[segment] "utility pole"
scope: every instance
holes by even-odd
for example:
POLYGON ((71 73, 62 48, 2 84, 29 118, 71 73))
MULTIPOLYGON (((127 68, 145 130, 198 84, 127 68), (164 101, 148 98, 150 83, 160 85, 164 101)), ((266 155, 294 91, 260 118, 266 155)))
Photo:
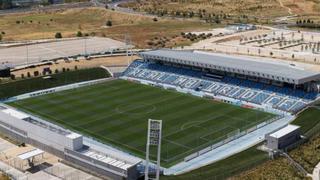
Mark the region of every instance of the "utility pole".
POLYGON ((84 39, 84 44, 85 56, 87 56, 87 38, 84 39))
POLYGON ((26 44, 26 48, 27 58, 27 64, 29 64, 29 53, 28 44, 26 44))
POLYGON ((132 54, 133 56, 132 49, 132 42, 131 37, 128 32, 125 34, 125 46, 126 50, 127 62, 127 66, 129 66, 129 65, 132 60, 132 54), (130 49, 130 54, 131 58, 129 58, 129 47, 130 49))

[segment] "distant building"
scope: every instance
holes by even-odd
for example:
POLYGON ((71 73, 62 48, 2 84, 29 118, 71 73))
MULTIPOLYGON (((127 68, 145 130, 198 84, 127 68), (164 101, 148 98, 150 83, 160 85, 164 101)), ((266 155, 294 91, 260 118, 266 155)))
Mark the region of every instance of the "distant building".
POLYGON ((268 148, 274 150, 280 149, 284 149, 290 145, 296 142, 300 139, 300 128, 299 126, 291 125, 287 125, 287 126, 275 132, 266 135, 267 145, 268 148))
POLYGON ((232 24, 227 27, 227 28, 235 31, 238 32, 246 31, 251 30, 255 30, 257 29, 255 25, 249 24, 232 24))

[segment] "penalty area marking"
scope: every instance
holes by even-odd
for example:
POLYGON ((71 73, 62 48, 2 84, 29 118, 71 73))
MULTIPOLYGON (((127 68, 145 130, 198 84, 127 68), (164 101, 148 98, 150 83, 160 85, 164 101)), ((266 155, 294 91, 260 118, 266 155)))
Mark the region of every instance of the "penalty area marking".
POLYGON ((131 103, 129 104, 122 104, 118 105, 115 109, 115 111, 122 114, 137 115, 148 114, 153 112, 156 111, 157 108, 153 105, 142 103, 131 103), (134 112, 129 112, 132 111, 134 112), (138 112, 135 112, 136 111, 138 112))
POLYGON ((202 123, 204 121, 193 121, 185 123, 180 127, 180 130, 183 130, 188 128, 194 126, 194 124, 202 123))

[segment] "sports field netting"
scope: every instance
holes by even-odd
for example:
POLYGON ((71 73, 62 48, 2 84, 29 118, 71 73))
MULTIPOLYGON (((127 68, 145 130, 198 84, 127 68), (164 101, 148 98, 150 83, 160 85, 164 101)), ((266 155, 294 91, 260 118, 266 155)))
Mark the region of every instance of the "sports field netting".
POLYGON ((115 80, 106 83, 75 89, 18 101, 9 104, 23 110, 34 114, 65 127, 93 137, 107 144, 111 144, 131 153, 144 157, 147 131, 147 122, 149 118, 163 120, 163 132, 162 151, 161 155, 163 165, 171 165, 181 160, 188 155, 216 142, 222 140, 235 131, 244 130, 273 117, 274 115, 259 111, 239 107, 206 99, 153 87, 122 80, 115 80))

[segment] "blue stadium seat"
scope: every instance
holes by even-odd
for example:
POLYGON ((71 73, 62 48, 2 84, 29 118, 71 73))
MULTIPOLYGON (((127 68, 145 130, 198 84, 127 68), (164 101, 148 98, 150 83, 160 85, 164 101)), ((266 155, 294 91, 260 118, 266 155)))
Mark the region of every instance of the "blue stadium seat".
POLYGON ((297 101, 293 100, 286 100, 282 102, 276 106, 276 108, 284 111, 289 111, 291 107, 295 104, 296 104, 297 101))
POLYGON ((264 93, 258 93, 258 95, 257 95, 250 101, 257 104, 260 104, 261 105, 265 100, 271 96, 270 94, 264 93))
POLYGON ((300 111, 301 110, 305 107, 306 107, 307 104, 306 104, 302 102, 298 102, 293 106, 291 107, 290 111, 295 113, 300 111))
POLYGON ((279 87, 272 85, 267 85, 262 83, 241 79, 234 77, 217 75, 196 70, 176 67, 147 62, 138 61, 134 61, 121 76, 133 77, 139 79, 151 80, 160 83, 173 85, 193 90, 208 92, 241 100, 250 102, 261 105, 264 103, 272 106, 283 111, 296 112, 307 106, 307 103, 319 97, 319 94, 314 92, 307 93, 302 90, 297 90, 287 87, 279 87))

